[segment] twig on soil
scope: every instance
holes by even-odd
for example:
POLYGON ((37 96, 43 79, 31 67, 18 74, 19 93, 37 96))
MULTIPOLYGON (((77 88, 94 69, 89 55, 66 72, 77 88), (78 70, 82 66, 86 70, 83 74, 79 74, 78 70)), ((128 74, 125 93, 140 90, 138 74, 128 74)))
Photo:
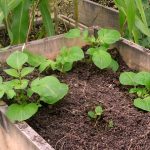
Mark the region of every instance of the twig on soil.
POLYGON ((60 142, 68 136, 66 134, 65 136, 58 140, 55 145, 55 149, 57 149, 57 146, 59 142, 60 142))

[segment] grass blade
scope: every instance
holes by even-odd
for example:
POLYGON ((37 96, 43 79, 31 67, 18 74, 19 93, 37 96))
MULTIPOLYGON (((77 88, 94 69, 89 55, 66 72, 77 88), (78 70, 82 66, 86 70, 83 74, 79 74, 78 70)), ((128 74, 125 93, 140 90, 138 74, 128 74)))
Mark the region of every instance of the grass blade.
POLYGON ((12 44, 17 44, 25 42, 26 38, 29 25, 29 9, 32 2, 31 0, 24 0, 26 1, 22 1, 13 11, 13 17, 12 21, 13 19, 12 25, 11 27, 13 36, 13 40, 12 44))
POLYGON ((50 36, 51 36, 55 34, 53 23, 51 16, 50 10, 49 7, 49 1, 47 0, 41 0, 39 4, 39 8, 41 12, 43 20, 44 25, 47 33, 49 37, 50 36))

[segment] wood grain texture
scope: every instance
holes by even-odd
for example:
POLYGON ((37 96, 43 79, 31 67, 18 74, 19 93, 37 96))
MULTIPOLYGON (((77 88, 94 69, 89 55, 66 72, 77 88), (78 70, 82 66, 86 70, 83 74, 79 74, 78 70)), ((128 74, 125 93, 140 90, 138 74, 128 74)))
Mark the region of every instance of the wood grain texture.
POLYGON ((0 150, 55 150, 40 136, 25 122, 23 122, 15 124, 10 123, 10 122, 4 115, 4 113, 7 107, 6 105, 2 105, 4 106, 0 106, 0 150), (3 113, 1 112, 2 110, 3 112, 3 113))
POLYGON ((117 11, 113 9, 99 4, 91 1, 89 0, 80 0, 79 3, 79 22, 89 27, 94 26, 98 26, 106 28, 114 28, 119 30, 119 20, 118 11, 117 11))

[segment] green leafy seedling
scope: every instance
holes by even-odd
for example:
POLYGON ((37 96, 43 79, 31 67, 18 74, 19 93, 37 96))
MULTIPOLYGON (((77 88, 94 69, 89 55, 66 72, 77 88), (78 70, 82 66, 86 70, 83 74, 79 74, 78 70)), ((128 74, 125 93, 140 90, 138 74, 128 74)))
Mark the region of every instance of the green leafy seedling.
POLYGON ((120 38, 121 37, 119 32, 115 30, 107 29, 102 29, 98 31, 98 37, 96 38, 92 36, 90 36, 84 37, 86 41, 90 43, 91 44, 91 48, 88 49, 87 52, 91 57, 93 62, 97 67, 101 69, 110 68, 114 71, 117 71, 119 67, 117 61, 112 58, 108 51, 109 46, 112 44, 113 44, 119 40, 120 38))
POLYGON ((95 111, 90 111, 88 112, 88 116, 92 119, 96 120, 95 127, 98 121, 102 115, 103 113, 103 108, 100 106, 96 106, 94 110, 95 111))
POLYGON ((150 82, 150 73, 148 72, 141 72, 137 73, 131 72, 124 72, 122 73, 121 74, 119 78, 120 82, 120 83, 124 85, 132 86, 134 87, 129 90, 129 93, 134 93, 136 94, 138 98, 134 99, 134 106, 138 108, 146 111, 150 111, 150 82))
MULTIPOLYGON (((39 62, 39 68, 40 72, 42 72, 49 68, 51 68, 53 70, 57 70, 63 72, 63 73, 71 70, 73 66, 73 63, 77 61, 82 60, 84 57, 84 53, 82 49, 80 47, 74 46, 75 47, 67 48, 65 47, 61 49, 59 54, 54 61, 46 59, 47 58, 42 59, 37 57, 37 56, 30 53, 29 60, 30 60, 29 63, 34 66, 36 67, 32 61, 32 60, 36 60, 35 62, 39 60, 40 64, 39 62)), ((37 64, 36 62, 35 64, 37 64)))
POLYGON ((40 108, 41 106, 40 102, 43 101, 46 103, 50 104, 54 104, 64 97, 67 93, 68 91, 68 87, 66 84, 60 83, 58 79, 56 77, 50 76, 45 77, 36 79, 31 82, 31 86, 28 82, 30 81, 24 78, 29 74, 33 72, 34 68, 35 67, 24 67, 24 63, 25 64, 29 62, 30 64, 39 66, 44 59, 45 62, 45 58, 39 56, 38 59, 35 57, 30 56, 30 61, 28 61, 28 56, 27 54, 22 52, 17 51, 13 53, 7 58, 7 64, 12 68, 4 70, 6 73, 15 79, 9 80, 11 81, 3 82, 3 80, 1 76, 0 79, 0 98, 1 98, 6 94, 8 99, 13 99, 14 103, 9 106, 6 112, 7 117, 13 122, 18 121, 22 121, 28 119, 34 115, 38 110, 39 106, 40 108), (37 100, 35 100, 32 103, 30 98, 31 98, 33 94, 37 94, 37 100), (36 63, 36 62, 40 62, 38 65, 36 63), (40 60, 42 61, 37 61, 40 60))
POLYGON ((93 62, 98 68, 103 69, 107 68, 111 68, 114 72, 118 70, 119 66, 116 60, 114 60, 111 56, 108 51, 108 47, 109 48, 111 44, 113 44, 118 41, 119 41, 120 37, 121 37, 120 33, 116 30, 108 29, 100 29, 98 32, 98 37, 92 36, 89 35, 88 30, 84 30, 82 33, 79 29, 72 29, 67 33, 65 35, 66 38, 71 38, 82 37, 82 39, 92 46, 87 50, 87 54, 91 57, 93 62))
POLYGON ((52 76, 48 76, 43 78, 42 79, 38 78, 32 81, 31 86, 31 91, 33 91, 33 93, 37 93, 40 97, 40 100, 43 101, 48 104, 54 104, 64 97, 68 92, 68 86, 66 84, 62 83, 60 83, 58 79, 56 77, 52 76))

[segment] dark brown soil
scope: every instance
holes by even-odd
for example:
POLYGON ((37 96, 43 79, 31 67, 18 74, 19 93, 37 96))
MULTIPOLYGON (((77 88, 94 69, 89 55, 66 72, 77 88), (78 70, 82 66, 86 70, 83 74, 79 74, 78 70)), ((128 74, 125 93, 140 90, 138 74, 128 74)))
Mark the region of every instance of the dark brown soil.
MULTIPOLYGON (((46 33, 46 31, 44 29, 43 24, 39 23, 41 24, 38 24, 32 28, 32 30, 29 36, 29 41, 31 41, 41 39, 47 36, 46 33)), ((1 31, 0 29, 0 48, 2 48, 10 45, 10 40, 7 32, 6 29, 2 29, 1 31)), ((58 23, 57 32, 56 30, 56 35, 58 34, 62 34, 66 32, 70 29, 65 23, 59 21, 58 23)))
MULTIPOLYGON (((49 144, 53 146, 57 150, 150 150, 150 113, 146 113, 135 108, 134 109, 133 102, 134 95, 129 95, 127 87, 120 86, 118 79, 120 72, 129 70, 119 57, 119 62, 121 66, 118 72, 114 73, 110 70, 100 70, 93 65, 82 62, 76 64, 71 72, 64 74, 57 73, 57 77, 63 82, 67 83, 70 89, 68 95, 59 103, 53 106, 45 106, 32 118, 28 122, 41 136, 47 140, 49 144), (88 119, 87 112, 93 109, 96 105, 102 105, 104 110, 103 116, 101 118, 97 123, 93 120, 88 119), (109 127, 109 123, 111 120, 114 124, 113 127, 109 127)), ((113 55, 118 57, 116 51, 113 55)))
POLYGON ((92 0, 90 1, 96 2, 102 5, 110 7, 114 7, 115 4, 114 4, 113 0, 92 0))

